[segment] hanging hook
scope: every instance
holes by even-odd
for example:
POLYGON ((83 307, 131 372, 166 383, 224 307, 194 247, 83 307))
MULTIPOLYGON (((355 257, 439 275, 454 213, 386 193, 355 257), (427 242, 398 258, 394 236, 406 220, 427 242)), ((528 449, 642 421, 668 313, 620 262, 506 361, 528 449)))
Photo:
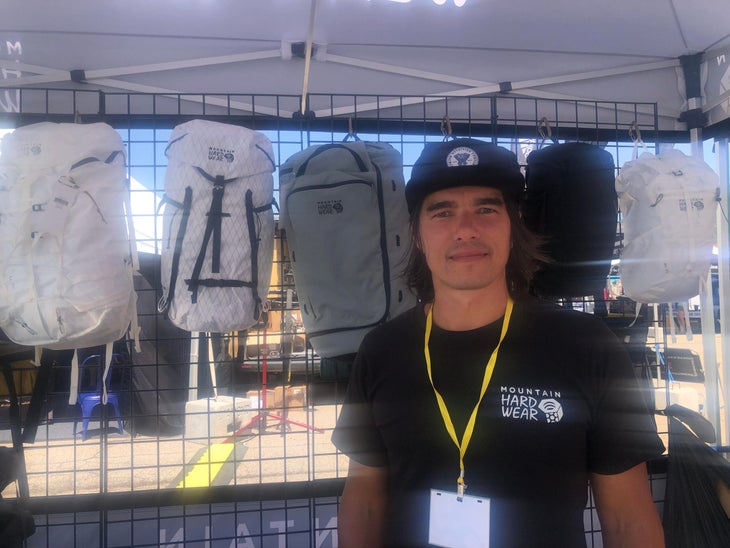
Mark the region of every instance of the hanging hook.
POLYGON ((444 116, 441 122, 440 128, 443 136, 443 141, 447 141, 451 139, 455 139, 452 132, 451 122, 448 116, 444 116))
POLYGON ((632 141, 636 144, 644 144, 641 136, 641 132, 637 124, 636 120, 633 120, 628 130, 628 134, 632 141))
POLYGON ((540 149, 544 143, 546 139, 552 139, 552 130, 548 118, 544 116, 538 121, 537 128, 538 135, 540 136, 540 140, 537 144, 537 148, 540 149))
POLYGON ((353 118, 351 117, 352 116, 348 117, 348 132, 346 136, 344 137, 343 142, 345 142, 351 139, 355 141, 360 141, 360 138, 359 138, 354 130, 353 118))
POLYGON ((628 130, 628 134, 631 139, 633 143, 632 158, 634 160, 638 158, 639 154, 639 145, 641 145, 643 150, 647 152, 647 148, 641 137, 641 132, 635 119, 630 125, 628 130))

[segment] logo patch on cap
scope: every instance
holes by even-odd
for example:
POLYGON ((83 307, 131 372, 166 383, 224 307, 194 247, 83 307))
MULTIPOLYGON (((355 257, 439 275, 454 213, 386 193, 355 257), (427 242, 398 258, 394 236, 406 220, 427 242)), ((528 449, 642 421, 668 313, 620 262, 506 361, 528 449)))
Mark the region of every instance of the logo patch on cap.
POLYGON ((456 167, 477 165, 479 162, 478 154, 471 148, 462 146, 455 148, 448 153, 446 160, 447 167, 456 167))

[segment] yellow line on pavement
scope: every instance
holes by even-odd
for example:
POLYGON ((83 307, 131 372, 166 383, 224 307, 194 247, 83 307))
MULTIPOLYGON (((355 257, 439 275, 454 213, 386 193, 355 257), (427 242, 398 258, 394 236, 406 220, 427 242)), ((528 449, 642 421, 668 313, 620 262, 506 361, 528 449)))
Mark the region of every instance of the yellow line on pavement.
POLYGON ((210 485, 220 471, 222 467, 228 460, 235 447, 235 443, 218 443, 210 446, 194 464, 192 468, 177 486, 177 488, 194 487, 206 487, 210 485))

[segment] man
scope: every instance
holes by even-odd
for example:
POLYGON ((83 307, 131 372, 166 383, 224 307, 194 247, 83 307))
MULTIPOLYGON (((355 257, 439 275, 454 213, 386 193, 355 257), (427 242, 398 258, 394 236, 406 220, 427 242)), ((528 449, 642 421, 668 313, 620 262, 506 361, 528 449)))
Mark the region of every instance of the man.
POLYGON ((406 190, 414 244, 407 271, 409 282, 421 299, 420 305, 369 333, 361 344, 333 441, 351 460, 339 515, 340 546, 424 546, 561 547, 585 546, 583 517, 590 478, 606 547, 663 547, 662 528, 649 491, 645 462, 663 452, 652 417, 646 409, 625 350, 605 326, 592 316, 529 299, 529 283, 540 259, 536 238, 523 227, 518 208, 525 183, 514 155, 506 149, 470 138, 427 145, 416 163, 406 190))

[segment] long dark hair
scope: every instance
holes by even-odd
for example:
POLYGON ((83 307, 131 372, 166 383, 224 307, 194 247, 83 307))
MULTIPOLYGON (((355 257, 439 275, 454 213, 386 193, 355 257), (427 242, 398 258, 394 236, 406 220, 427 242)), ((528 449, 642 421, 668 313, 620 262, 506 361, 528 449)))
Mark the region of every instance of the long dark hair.
MULTIPOLYGON (((512 246, 506 267, 506 277, 510 296, 516 300, 529 295, 533 277, 542 264, 550 262, 550 259, 539 249, 543 242, 541 238, 530 231, 525 225, 521 217, 519 205, 511 200, 506 200, 506 206, 510 221, 512 246)), ((432 277, 424 254, 421 250, 419 219, 422 203, 411 212, 410 218, 411 236, 411 247, 404 273, 408 285, 422 301, 429 302, 434 299, 434 289, 432 277)))

